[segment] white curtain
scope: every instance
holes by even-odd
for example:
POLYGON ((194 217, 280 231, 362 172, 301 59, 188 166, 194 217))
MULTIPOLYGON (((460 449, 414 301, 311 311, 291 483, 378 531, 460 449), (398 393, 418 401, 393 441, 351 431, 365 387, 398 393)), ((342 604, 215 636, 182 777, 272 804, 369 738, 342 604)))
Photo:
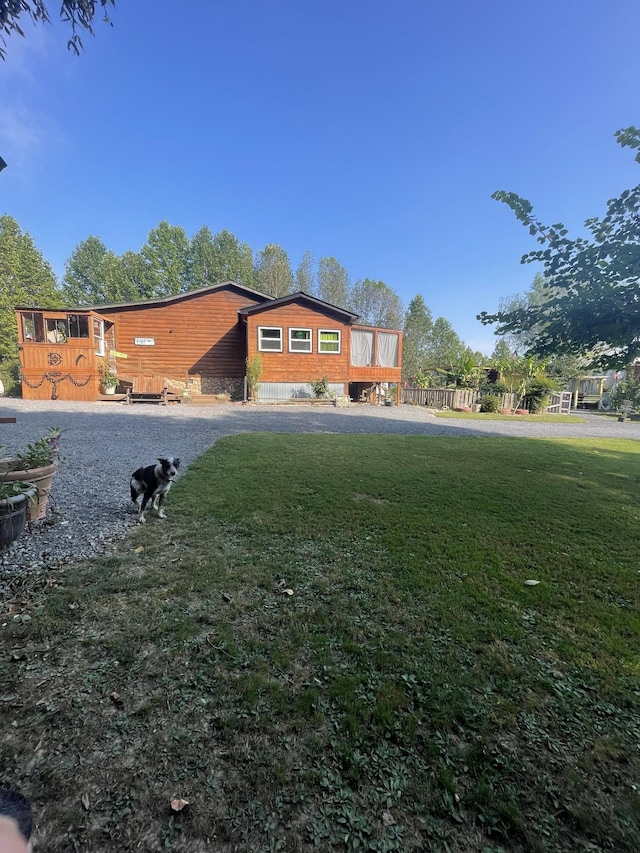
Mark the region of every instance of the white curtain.
POLYGON ((398 362, 399 336, 394 334, 378 332, 378 340, 376 365, 382 367, 398 367, 398 362))
POLYGON ((365 331, 351 330, 351 366, 368 366, 372 364, 373 350, 373 332, 365 331))

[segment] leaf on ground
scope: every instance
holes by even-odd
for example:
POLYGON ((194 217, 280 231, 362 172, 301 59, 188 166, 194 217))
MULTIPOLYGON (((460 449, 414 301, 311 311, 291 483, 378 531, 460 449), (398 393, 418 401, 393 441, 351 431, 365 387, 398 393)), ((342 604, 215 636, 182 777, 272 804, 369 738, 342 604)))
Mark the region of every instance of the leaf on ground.
POLYGON ((82 794, 81 801, 84 808, 87 812, 90 808, 90 801, 88 793, 87 794, 86 792, 82 794))
POLYGON ((540 582, 539 580, 529 579, 524 582, 524 585, 530 586, 534 586, 539 584, 540 582))
POLYGON ((189 801, 181 798, 176 798, 171 801, 171 809, 176 812, 179 812, 189 805, 189 801))
POLYGON ((139 546, 134 549, 134 553, 138 554, 142 552, 144 550, 144 546, 139 546))
POLYGON ((390 811, 384 811, 382 816, 383 826, 391 826, 397 823, 390 811))

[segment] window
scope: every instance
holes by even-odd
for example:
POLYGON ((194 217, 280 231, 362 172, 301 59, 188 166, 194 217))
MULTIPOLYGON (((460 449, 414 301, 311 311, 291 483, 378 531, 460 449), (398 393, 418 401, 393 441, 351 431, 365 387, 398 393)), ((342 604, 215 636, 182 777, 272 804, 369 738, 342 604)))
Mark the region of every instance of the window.
POLYGON ((62 318, 46 318, 46 339, 48 343, 66 343, 69 336, 69 331, 66 317, 62 318))
POLYGON ((31 342, 45 342, 43 314, 36 312, 24 312, 22 315, 22 322, 23 340, 31 342))
POLYGON ((312 352, 312 333, 310 329, 305 329, 289 328, 289 352, 312 352))
POLYGON ((399 337, 397 334, 378 332, 378 338, 376 360, 376 365, 383 367, 398 367, 399 337))
POLYGON ((374 335, 373 331, 351 330, 351 365, 360 367, 372 365, 373 359, 373 349, 374 335))
POLYGON ((258 327, 258 349, 261 351, 271 351, 282 352, 282 329, 275 327, 258 327))
POLYGON ((104 356, 105 352, 104 337, 104 325, 103 321, 93 317, 93 333, 95 354, 104 356))
POLYGON ((340 337, 341 333, 339 330, 319 330, 318 335, 318 353, 330 353, 339 354, 341 350, 340 345, 341 341, 340 337))
POLYGON ((89 320, 88 316, 84 315, 69 314, 67 318, 69 330, 69 337, 74 338, 89 338, 89 320))

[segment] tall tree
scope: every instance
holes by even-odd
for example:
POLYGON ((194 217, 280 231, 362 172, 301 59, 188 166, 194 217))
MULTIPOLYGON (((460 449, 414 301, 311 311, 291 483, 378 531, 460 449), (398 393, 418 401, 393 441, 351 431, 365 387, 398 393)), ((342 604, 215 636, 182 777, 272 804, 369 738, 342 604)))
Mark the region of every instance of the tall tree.
POLYGON ((514 354, 511 350, 507 342, 503 337, 497 341, 490 359, 494 364, 498 365, 502 363, 505 363, 513 358, 514 354))
POLYGON ((172 226, 166 221, 161 221, 158 226, 150 231, 146 243, 141 250, 141 254, 148 266, 149 279, 153 287, 153 296, 161 296, 174 295, 185 292, 193 287, 189 267, 190 244, 185 231, 181 226, 172 226))
POLYGON ((293 275, 287 253, 282 247, 276 244, 269 244, 257 254, 254 272, 255 287, 260 291, 277 298, 290 294, 293 289, 293 275))
POLYGON ((417 294, 410 302, 405 316, 403 342, 402 373, 404 380, 411 381, 425 368, 431 334, 433 326, 433 321, 431 312, 424 302, 422 295, 417 294))
POLYGON ((313 259, 310 251, 306 250, 303 254, 302 258, 296 270, 295 277, 295 286, 297 291, 301 291, 309 295, 316 295, 316 283, 313 268, 313 259))
MULTIPOLYGON (((544 284, 548 297, 539 305, 524 304, 491 315, 483 311, 478 318, 485 324, 498 323, 497 334, 536 332, 527 352, 544 357, 560 354, 584 355, 600 366, 621 366, 640 356, 640 185, 607 202, 606 215, 601 219, 594 217, 584 223, 591 237, 569 239, 567 230, 561 222, 547 227, 537 219, 529 202, 512 193, 500 191, 493 194, 493 198, 507 204, 543 247, 524 256, 521 263, 537 262, 543 264, 544 284)), ((640 148, 640 128, 630 127, 616 132, 617 141, 623 147, 640 148)))
POLYGON ((465 356, 467 348, 454 330, 450 322, 440 316, 434 322, 427 350, 426 364, 429 368, 443 368, 452 365, 465 356))
POLYGON ((110 258, 114 256, 99 237, 92 235, 77 245, 67 260, 63 280, 63 287, 64 297, 68 306, 75 307, 103 304, 114 300, 109 299, 107 295, 107 270, 110 258))
POLYGON ((318 282, 318 297, 323 300, 339 307, 345 307, 348 303, 350 280, 346 270, 334 257, 324 257, 319 260, 317 276, 318 282))
MULTIPOLYGON (((59 0, 56 4, 61 20, 71 25, 71 36, 67 43, 67 48, 77 55, 83 48, 81 33, 83 31, 93 34, 93 23, 97 12, 102 12, 103 21, 110 24, 110 19, 107 13, 109 7, 115 7, 115 0, 59 0)), ((21 26, 20 18, 23 14, 35 23, 52 21, 46 5, 45 0, 0 0, 0 40, 6 45, 6 36, 16 33, 24 37, 24 32, 21 26)), ((5 58, 5 51, 0 47, 0 57, 5 58)))
POLYGON ((63 303, 61 293, 58 289, 55 275, 49 263, 45 260, 28 233, 22 232, 16 220, 5 214, 0 219, 0 375, 9 392, 18 385, 18 357, 15 307, 60 307, 63 303))
POLYGON ((226 230, 222 230, 215 235, 212 242, 212 269, 213 281, 217 283, 231 280, 249 287, 254 287, 253 252, 247 243, 239 241, 232 233, 226 230))
POLYGON ((403 319, 403 307, 399 295, 391 288, 382 281, 367 279, 356 281, 349 295, 349 306, 351 310, 359 315, 359 322, 370 325, 386 328, 397 329, 401 327, 403 319))

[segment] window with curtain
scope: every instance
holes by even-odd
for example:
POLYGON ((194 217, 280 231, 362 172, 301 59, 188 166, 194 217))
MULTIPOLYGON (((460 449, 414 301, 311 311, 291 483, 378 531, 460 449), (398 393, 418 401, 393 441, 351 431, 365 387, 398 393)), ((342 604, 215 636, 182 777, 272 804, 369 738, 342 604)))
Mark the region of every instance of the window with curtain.
POLYGON ((318 335, 319 345, 317 350, 321 353, 329 353, 340 354, 340 330, 319 330, 318 335))
POLYGON ((399 338, 398 334, 379 332, 378 336, 376 361, 376 365, 382 367, 398 367, 399 338))
POLYGON ((373 359, 373 339, 374 335, 373 331, 351 330, 351 366, 371 366, 373 359))

